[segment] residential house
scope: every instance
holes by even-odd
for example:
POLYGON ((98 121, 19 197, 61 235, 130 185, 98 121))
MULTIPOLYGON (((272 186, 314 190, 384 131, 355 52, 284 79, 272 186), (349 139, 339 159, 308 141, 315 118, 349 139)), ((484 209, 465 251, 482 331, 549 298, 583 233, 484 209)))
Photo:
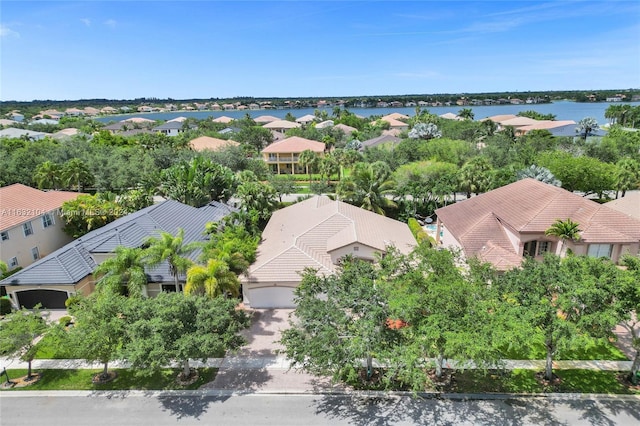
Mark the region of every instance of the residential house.
POLYGON ((235 120, 234 119, 230 117, 226 116, 222 116, 214 119, 212 121, 216 123, 221 123, 226 124, 230 123, 235 120))
MULTIPOLYGON (((96 282, 93 271, 100 263, 113 256, 116 248, 120 246, 131 248, 142 247, 148 237, 158 237, 162 231, 175 235, 181 227, 184 231, 184 244, 207 240, 203 232, 208 222, 217 222, 233 211, 229 206, 216 202, 197 208, 183 204, 173 200, 167 200, 123 217, 102 227, 92 231, 53 252, 0 282, 4 286, 14 305, 32 308, 37 302, 50 309, 64 309, 66 299, 75 294, 88 295, 94 291, 96 282)), ((174 279, 170 272, 168 263, 165 262, 154 268, 147 268, 146 273, 149 283, 144 290, 146 295, 154 296, 163 291, 175 291, 174 279)), ((197 250, 188 255, 194 262, 200 254, 197 250)))
POLYGON ((316 124, 315 127, 316 129, 320 129, 329 128, 334 126, 334 121, 332 120, 326 120, 316 124))
POLYGON ((457 121, 463 120, 463 118, 453 113, 449 112, 440 115, 441 118, 451 120, 459 120, 457 121))
POLYGON ((202 151, 218 151, 226 147, 231 146, 237 146, 241 145, 237 142, 232 140, 227 140, 205 136, 201 136, 190 141, 189 145, 192 150, 201 152, 202 151))
POLYGON ((294 136, 274 142, 262 150, 263 158, 272 172, 276 174, 302 174, 307 173, 307 170, 299 164, 299 156, 302 151, 309 150, 315 152, 319 155, 323 155, 325 150, 325 145, 324 143, 300 137, 294 136))
POLYGON ((417 245, 414 237, 406 224, 340 201, 334 201, 325 196, 316 196, 275 212, 266 226, 258 249, 256 261, 252 264, 243 280, 243 296, 245 304, 254 308, 294 308, 293 291, 300 284, 302 272, 307 268, 317 269, 318 274, 327 275, 335 273, 341 259, 348 255, 373 262, 377 256, 385 253, 391 245, 403 253, 408 253, 417 245))
POLYGON ((290 129, 297 128, 301 127, 301 124, 295 122, 284 120, 277 120, 265 124, 263 127, 272 131, 275 131, 283 133, 290 129))
POLYGON ((395 136, 391 135, 382 135, 362 142, 363 148, 376 146, 386 144, 393 146, 401 142, 401 139, 395 136))
POLYGON ((346 125, 341 123, 340 123, 336 125, 335 124, 334 129, 338 129, 342 131, 347 137, 351 137, 352 133, 357 131, 357 129, 351 126, 346 125))
POLYGON ((71 238, 63 232, 64 222, 60 214, 60 209, 65 201, 73 200, 80 194, 76 192, 56 191, 43 191, 20 184, 14 184, 0 188, 0 259, 7 263, 10 269, 23 268, 70 242, 71 238))
POLYGON ((184 127, 182 122, 176 121, 169 121, 161 125, 153 128, 152 131, 161 133, 171 137, 177 136, 181 133, 185 131, 184 127))
POLYGON ((296 122, 301 124, 303 125, 307 125, 317 120, 317 118, 316 116, 311 114, 306 114, 308 115, 305 115, 296 119, 296 122))
POLYGON ((19 123, 16 121, 2 118, 1 120, 0 118, 0 126, 11 126, 19 123))
POLYGON ((519 266, 525 256, 539 258, 548 251, 562 255, 569 249, 577 255, 585 255, 609 258, 616 262, 625 253, 636 255, 640 248, 640 221, 616 210, 560 188, 528 178, 436 210, 437 218, 436 239, 440 245, 461 248, 467 257, 477 257, 483 261, 490 262, 500 271, 519 266), (581 240, 561 242, 557 237, 544 235, 546 231, 558 220, 570 219, 579 224, 581 240))
POLYGON ((268 115, 262 115, 253 119, 256 123, 260 125, 280 120, 280 118, 268 115))
POLYGON ((20 122, 24 121, 24 117, 25 118, 23 114, 17 111, 14 111, 7 114, 5 115, 10 119, 14 121, 19 122, 20 122))
POLYGON ((618 198, 614 200, 610 201, 605 204, 606 206, 629 216, 630 217, 640 220, 640 191, 627 191, 624 197, 618 198))
POLYGON ((378 121, 381 121, 389 123, 390 129, 391 130, 396 130, 400 132, 408 130, 409 126, 407 123, 391 117, 389 116, 385 116, 387 117, 383 117, 378 121))
POLYGON ((6 128, 0 131, 0 138, 7 138, 16 139, 20 138, 34 141, 43 139, 51 134, 47 133, 28 130, 13 128, 6 128))

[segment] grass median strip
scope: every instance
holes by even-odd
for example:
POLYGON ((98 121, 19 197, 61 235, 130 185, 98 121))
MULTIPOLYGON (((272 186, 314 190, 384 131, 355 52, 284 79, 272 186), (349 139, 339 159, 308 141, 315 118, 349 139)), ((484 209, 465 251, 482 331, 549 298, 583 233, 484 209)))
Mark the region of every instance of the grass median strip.
MULTIPOLYGON (((187 386, 181 386, 175 380, 181 369, 165 369, 150 375, 143 375, 131 369, 118 369, 108 370, 117 372, 117 377, 113 381, 103 384, 93 384, 92 379, 95 374, 100 373, 101 369, 90 370, 86 369, 73 369, 69 370, 57 369, 35 370, 33 371, 41 374, 41 378, 38 382, 28 386, 11 390, 112 390, 194 390, 214 379, 218 370, 214 368, 198 368, 199 378, 195 383, 187 386)), ((7 371, 10 378, 17 378, 27 375, 27 369, 12 369, 7 371)))

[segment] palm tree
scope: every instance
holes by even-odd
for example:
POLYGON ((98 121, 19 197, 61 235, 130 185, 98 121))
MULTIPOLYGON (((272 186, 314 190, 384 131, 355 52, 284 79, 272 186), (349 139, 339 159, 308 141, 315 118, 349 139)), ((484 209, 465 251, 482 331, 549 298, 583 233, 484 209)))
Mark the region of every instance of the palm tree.
POLYGON ((339 173, 340 167, 339 169, 339 164, 335 156, 329 153, 322 157, 319 163, 319 167, 321 174, 325 176, 327 180, 327 186, 330 186, 331 175, 335 173, 339 173))
POLYGON ((229 294, 235 297, 239 296, 240 282, 237 275, 231 271, 226 262, 218 259, 209 259, 206 266, 200 265, 193 265, 188 269, 186 285, 184 290, 185 294, 205 295, 212 298, 225 294, 229 294))
POLYGON ((622 197, 626 196, 626 191, 640 188, 640 163, 632 158, 627 157, 620 160, 616 165, 615 179, 616 185, 616 198, 618 198, 618 191, 622 192, 622 197))
POLYGON ((580 234, 579 223, 572 221, 569 217, 565 220, 558 219, 545 231, 545 235, 557 237, 560 241, 555 254, 562 256, 564 251, 565 241, 570 240, 576 242, 580 240, 580 234))
POLYGON ((473 120, 474 118, 474 114, 471 108, 464 108, 460 110, 459 110, 457 115, 461 118, 465 119, 466 120, 473 120))
POLYGON ((299 163, 302 167, 306 168, 306 170, 309 175, 309 184, 312 180, 312 173, 319 161, 319 157, 316 152, 309 150, 305 150, 300 153, 299 158, 299 163))
POLYGON ((147 264, 151 266, 157 265, 166 260, 169 265, 169 270, 174 279, 176 291, 179 291, 179 274, 186 272, 192 263, 186 256, 201 246, 200 242, 192 242, 184 245, 184 229, 179 228, 176 237, 167 232, 161 232, 159 238, 150 237, 145 241, 148 247, 145 251, 147 264))
POLYGON ((591 117, 581 119, 577 124, 576 132, 584 139, 593 134, 594 131, 598 129, 599 125, 596 119, 591 117))
POLYGON ((395 203, 386 196, 392 194, 395 188, 395 184, 391 178, 391 172, 389 167, 385 162, 380 161, 373 163, 356 163, 350 176, 342 181, 338 187, 337 191, 339 196, 346 201, 352 204, 357 205, 364 209, 383 215, 385 215, 384 207, 396 207, 395 203))
POLYGON ((36 167, 33 178, 39 189, 51 189, 58 190, 62 185, 62 177, 63 177, 61 165, 49 161, 45 161, 36 167))
POLYGON ((475 157, 463 165, 459 172, 459 179, 461 188, 466 192, 468 198, 470 198, 472 193, 476 193, 476 195, 487 190, 489 185, 491 166, 488 160, 484 157, 475 157))
POLYGON ((557 179, 555 177, 549 169, 536 165, 532 165, 528 168, 524 169, 517 172, 516 177, 519 181, 526 178, 531 178, 547 184, 559 187, 561 186, 561 182, 557 179))
POLYGON ((97 283, 99 289, 107 289, 117 294, 121 293, 125 286, 130 297, 141 297, 144 293, 144 289, 148 281, 145 271, 144 252, 142 248, 129 248, 122 246, 115 248, 115 256, 108 259, 101 263, 94 271, 94 276, 101 276, 97 283))
POLYGON ((94 180, 94 176, 89 170, 86 164, 80 158, 73 158, 65 163, 62 171, 63 179, 69 188, 73 187, 75 185, 77 191, 79 192, 87 185, 91 185, 94 180))

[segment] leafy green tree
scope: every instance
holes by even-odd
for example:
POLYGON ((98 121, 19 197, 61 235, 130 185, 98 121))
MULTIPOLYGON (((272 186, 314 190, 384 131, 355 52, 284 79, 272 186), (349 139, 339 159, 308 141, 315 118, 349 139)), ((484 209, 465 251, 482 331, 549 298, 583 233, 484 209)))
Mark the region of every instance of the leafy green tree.
POLYGON ((97 195, 82 194, 75 199, 62 203, 62 216, 65 223, 63 230, 68 235, 77 238, 93 230, 101 227, 111 222, 124 215, 124 211, 115 201, 105 201, 97 195))
POLYGON ((562 182, 562 187, 570 192, 579 191, 585 193, 585 195, 596 193, 601 195, 605 191, 614 189, 615 165, 605 163, 594 158, 583 156, 575 157, 569 153, 558 151, 540 154, 538 161, 538 165, 548 168, 553 174, 558 179, 562 182))
POLYGON ((59 164, 49 161, 45 161, 37 166, 33 178, 40 189, 59 189, 62 185, 62 168, 59 164))
POLYGON ((274 190, 280 202, 282 203, 282 196, 287 195, 294 193, 297 189, 295 180, 292 175, 269 175, 269 183, 274 190))
POLYGON ((546 353, 545 372, 544 376, 548 381, 553 379, 553 360, 563 351, 575 346, 588 344, 591 338, 608 336, 618 320, 612 307, 614 294, 611 285, 616 282, 616 267, 610 262, 583 256, 571 256, 563 259, 552 254, 547 254, 541 262, 527 257, 521 267, 508 271, 496 282, 496 286, 502 293, 505 300, 509 300, 520 309, 519 320, 534 330, 540 330, 543 334, 546 353))
POLYGON ((350 176, 339 183, 337 191, 339 196, 345 201, 381 215, 385 215, 385 208, 393 208, 397 205, 386 196, 393 194, 395 189, 395 184, 391 177, 391 172, 389 166, 383 162, 376 162, 374 163, 357 163, 354 167, 350 176))
POLYGON ((576 242, 580 240, 580 225, 569 218, 565 220, 558 219, 545 231, 545 235, 557 237, 560 241, 558 245, 557 252, 556 254, 560 256, 564 254, 564 249, 567 239, 576 242))
POLYGON ((75 318, 74 325, 70 330, 68 338, 78 357, 90 361, 98 361, 104 365, 103 370, 100 376, 104 379, 109 379, 108 368, 109 362, 117 359, 124 344, 128 320, 128 311, 127 300, 124 296, 110 292, 99 292, 85 298, 80 298, 78 302, 69 306, 69 312, 75 318))
POLYGON ((158 297, 145 299, 138 304, 132 314, 131 324, 127 330, 127 343, 124 353, 134 368, 141 368, 145 372, 153 373, 169 364, 174 360, 180 360, 183 367, 181 375, 184 380, 191 376, 190 359, 200 359, 204 361, 211 356, 222 356, 226 351, 238 348, 244 343, 244 339, 239 335, 239 331, 248 325, 248 318, 243 310, 236 309, 236 301, 219 297, 211 299, 206 297, 190 296, 173 293, 161 293, 158 297))
POLYGON ((177 201, 196 207, 201 207, 212 201, 227 201, 233 194, 236 184, 233 172, 229 169, 200 156, 194 158, 189 162, 182 162, 162 171, 161 176, 161 192, 166 196, 177 201))
POLYGON ((620 324, 627 330, 631 337, 631 343, 635 353, 630 371, 630 381, 636 386, 640 381, 640 317, 637 315, 640 311, 640 257, 628 255, 622 257, 622 264, 627 267, 627 271, 620 271, 619 274, 626 274, 623 278, 619 280, 613 290, 615 292, 614 307, 618 315, 622 320, 620 324))
POLYGON ((235 297, 239 296, 240 282, 237 275, 231 270, 225 261, 218 259, 208 259, 206 266, 194 264, 187 271, 187 276, 186 285, 184 290, 185 294, 203 295, 212 298, 222 295, 228 294, 235 297))
POLYGON ((179 228, 175 236, 167 232, 161 232, 159 238, 151 237, 146 240, 145 245, 145 262, 150 266, 154 266, 166 261, 168 262, 170 274, 174 277, 176 292, 180 292, 179 275, 185 273, 192 264, 192 262, 187 256, 196 249, 201 247, 201 243, 196 241, 184 244, 184 228, 179 228))
POLYGON ((403 337, 402 344, 395 348, 396 356, 401 359, 401 367, 397 374, 407 383, 411 383, 415 390, 422 390, 429 378, 424 366, 424 359, 435 358, 436 378, 442 376, 446 358, 464 362, 472 359, 477 365, 495 364, 500 356, 499 343, 506 340, 506 333, 497 298, 493 298, 487 285, 487 277, 479 275, 488 270, 477 262, 464 268, 459 267, 464 263, 457 252, 430 248, 429 244, 422 244, 409 256, 398 256, 394 259, 388 254, 382 262, 384 268, 388 269, 386 280, 392 287, 389 291, 389 304, 391 308, 391 318, 400 319, 399 330, 403 337))
POLYGON ((537 120, 550 120, 552 121, 556 119, 556 116, 553 114, 543 114, 533 110, 528 110, 526 111, 521 111, 516 114, 517 116, 522 117, 526 117, 531 118, 537 120))
POLYGON ((399 338, 398 331, 387 327, 387 321, 390 317, 390 312, 386 298, 377 282, 377 272, 371 263, 346 257, 341 264, 340 269, 335 275, 321 276, 314 270, 307 270, 303 273, 301 284, 294 290, 296 306, 295 315, 296 320, 290 320, 291 327, 283 331, 281 340, 286 356, 298 367, 313 374, 330 376, 333 380, 368 381, 373 375, 373 357, 384 358, 390 346, 395 346, 399 338), (362 366, 363 359, 365 363, 364 373, 362 366))
POLYGON ((97 289, 104 291, 109 291, 116 294, 122 294, 124 290, 129 296, 138 298, 143 295, 148 281, 145 271, 145 254, 142 248, 131 248, 120 246, 115 248, 115 256, 111 257, 107 259, 97 266, 93 273, 94 276, 100 277, 97 283, 97 289))
POLYGON ((242 144, 248 145, 254 148, 255 150, 260 151, 273 142, 273 135, 269 129, 254 125, 254 126, 243 127, 241 130, 234 135, 234 139, 242 144))
POLYGON ((31 310, 23 308, 6 315, 2 322, 2 327, 0 327, 0 353, 9 357, 18 355, 21 361, 28 363, 28 368, 27 379, 32 379, 32 362, 38 350, 38 341, 35 339, 46 332, 49 328, 40 309, 40 305, 38 305, 31 310))
POLYGON ((4 277, 7 273, 9 269, 7 264, 4 261, 0 260, 0 277, 4 277))
POLYGON ((62 175, 64 181, 69 188, 75 187, 78 192, 81 192, 85 187, 93 184, 94 180, 94 176, 88 168, 85 162, 78 158, 73 158, 65 163, 62 168, 62 175))
POLYGON ((206 230, 210 240, 204 245, 200 259, 204 264, 210 259, 222 260, 229 266, 230 270, 239 275, 246 272, 251 263, 255 261, 256 257, 257 247, 260 239, 259 232, 253 233, 249 232, 245 226, 234 219, 220 225, 220 223, 209 223, 206 230))

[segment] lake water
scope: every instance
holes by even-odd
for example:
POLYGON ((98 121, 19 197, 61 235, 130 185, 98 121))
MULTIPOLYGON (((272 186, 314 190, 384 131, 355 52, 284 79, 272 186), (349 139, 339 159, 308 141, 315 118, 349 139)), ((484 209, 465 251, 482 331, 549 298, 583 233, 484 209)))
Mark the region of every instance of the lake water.
MULTIPOLYGON (((533 110, 542 114, 554 114, 557 120, 573 120, 577 122, 585 117, 594 117, 601 125, 609 122, 604 116, 605 111, 612 103, 580 103, 569 101, 559 101, 546 104, 501 105, 483 106, 449 106, 421 108, 426 109, 433 114, 440 115, 447 113, 456 113, 463 108, 468 108, 472 110, 476 120, 495 115, 512 114, 529 110, 533 110)), ((204 119, 210 117, 216 118, 223 116, 234 118, 243 118, 247 113, 253 118, 263 115, 268 115, 283 118, 290 112, 296 117, 301 117, 308 114, 313 114, 316 108, 295 109, 224 111, 180 111, 161 113, 141 113, 118 115, 96 118, 96 120, 107 123, 113 121, 118 121, 134 117, 142 117, 157 120, 167 120, 182 116, 189 118, 204 119)), ((415 107, 406 108, 349 108, 350 112, 366 117, 374 115, 384 115, 396 112, 411 116, 415 115, 415 107)), ((332 108, 325 108, 328 114, 332 115, 332 108)), ((640 102, 632 102, 627 104, 638 106, 640 102)))

